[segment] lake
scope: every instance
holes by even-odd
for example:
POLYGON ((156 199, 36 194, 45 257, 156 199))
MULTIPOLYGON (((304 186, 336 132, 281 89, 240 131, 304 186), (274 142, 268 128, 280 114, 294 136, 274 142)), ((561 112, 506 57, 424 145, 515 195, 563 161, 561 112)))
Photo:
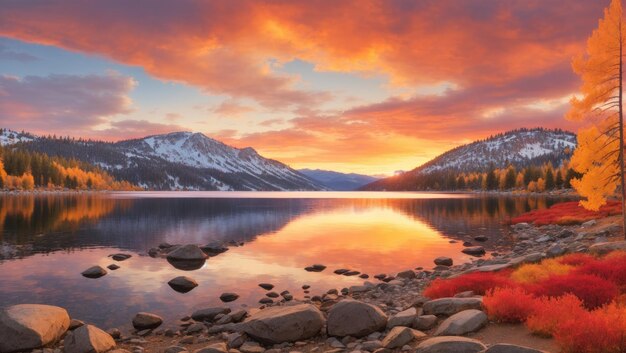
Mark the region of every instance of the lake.
POLYGON ((417 267, 432 268, 435 256, 450 256, 458 264, 476 259, 462 253, 462 242, 483 234, 490 239, 482 244, 489 252, 506 250, 510 245, 506 224, 511 217, 533 209, 547 207, 558 200, 541 197, 501 197, 458 194, 340 192, 222 192, 141 192, 137 193, 116 193, 37 195, 0 195, 0 302, 2 306, 23 303, 44 303, 67 308, 71 316, 107 329, 113 327, 128 328, 135 312, 148 311, 164 316, 167 324, 202 307, 223 305, 218 298, 222 292, 236 292, 241 297, 227 306, 256 306, 266 292, 257 285, 263 282, 274 283, 276 293, 287 289, 298 299, 306 295, 301 288, 304 284, 311 285, 311 295, 363 283, 364 279, 333 274, 334 269, 347 268, 372 276, 381 273, 392 274, 417 267), (207 260, 202 268, 192 271, 177 270, 164 259, 147 256, 148 250, 162 243, 202 245, 213 241, 243 243, 207 260), (186 294, 173 291, 166 282, 180 275, 191 276, 200 285, 186 294), (82 271, 94 265, 105 267, 117 262, 121 268, 98 279, 89 279, 80 275, 82 271), (108 255, 120 252, 132 254, 131 258, 122 262, 113 261, 108 255), (305 271, 304 267, 319 263, 329 267, 319 273, 305 271))

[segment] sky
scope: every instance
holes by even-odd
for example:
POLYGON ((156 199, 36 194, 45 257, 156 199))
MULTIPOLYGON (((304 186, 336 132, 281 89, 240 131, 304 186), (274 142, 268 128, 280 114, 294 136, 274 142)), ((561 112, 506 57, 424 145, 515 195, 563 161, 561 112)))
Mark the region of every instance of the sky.
POLYGON ((610 0, 362 0, 258 1, 236 0, 104 0, 2 0, 0 11, 0 126, 16 130, 114 141, 176 131, 195 131, 240 148, 250 146, 266 157, 277 159, 296 168, 315 168, 380 175, 411 169, 458 145, 516 128, 549 127, 574 131, 579 127, 563 118, 581 83, 570 67, 572 58, 585 52, 585 43, 610 0))

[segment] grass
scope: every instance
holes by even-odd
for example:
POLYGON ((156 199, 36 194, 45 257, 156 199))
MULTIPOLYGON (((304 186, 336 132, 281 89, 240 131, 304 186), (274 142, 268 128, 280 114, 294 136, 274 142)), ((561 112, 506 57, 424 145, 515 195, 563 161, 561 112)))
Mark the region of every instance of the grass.
POLYGON ((584 209, 576 200, 572 202, 565 202, 556 204, 547 209, 534 210, 523 214, 511 220, 511 224, 526 223, 533 224, 537 226, 553 224, 564 225, 569 225, 580 224, 590 220, 621 214, 621 203, 618 201, 608 201, 606 205, 602 206, 599 211, 592 211, 584 209))

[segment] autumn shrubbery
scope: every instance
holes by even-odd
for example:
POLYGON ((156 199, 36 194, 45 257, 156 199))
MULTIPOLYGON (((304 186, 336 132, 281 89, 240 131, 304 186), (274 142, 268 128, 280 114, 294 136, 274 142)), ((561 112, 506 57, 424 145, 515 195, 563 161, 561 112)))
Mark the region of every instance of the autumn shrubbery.
POLYGON ((490 290, 499 287, 509 287, 514 285, 508 277, 510 272, 476 272, 450 279, 438 279, 432 282, 428 288, 424 291, 424 295, 429 298, 435 299, 445 297, 451 297, 458 293, 466 291, 472 291, 476 294, 483 295, 490 290))
POLYGON ((606 205, 600 207, 599 211, 593 211, 587 210, 580 205, 576 200, 572 202, 565 202, 556 204, 547 209, 540 209, 531 211, 510 220, 512 224, 523 223, 533 224, 538 226, 552 224, 566 225, 579 224, 594 219, 602 218, 608 216, 621 214, 621 203, 618 201, 608 201, 606 205))
POLYGON ((433 281, 423 294, 431 298, 451 297, 460 292, 473 291, 478 294, 484 294, 483 305, 490 319, 502 323, 524 323, 535 334, 548 337, 553 336, 565 353, 626 352, 626 252, 617 251, 600 258, 585 254, 572 254, 557 258, 545 260, 538 264, 523 265, 514 271, 509 270, 497 273, 473 273, 450 279, 441 279, 433 281))

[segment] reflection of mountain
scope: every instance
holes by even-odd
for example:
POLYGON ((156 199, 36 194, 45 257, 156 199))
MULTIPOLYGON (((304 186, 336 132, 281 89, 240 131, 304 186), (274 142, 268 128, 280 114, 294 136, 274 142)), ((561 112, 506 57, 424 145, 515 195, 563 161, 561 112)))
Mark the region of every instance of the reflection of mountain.
MULTIPOLYGON (((546 207, 547 201, 542 198, 515 198, 493 197, 442 199, 241 199, 165 198, 116 199, 103 194, 49 196, 8 196, 0 198, 0 244, 21 245, 19 256, 26 256, 35 253, 90 247, 108 247, 125 249, 136 252, 142 252, 163 242, 201 244, 216 240, 245 242, 253 240, 256 236, 277 232, 297 217, 349 209, 354 212, 364 212, 373 208, 384 208, 405 214, 428 225, 446 236, 461 240, 466 235, 486 235, 492 237, 502 234, 503 223, 511 217, 531 209, 546 207)), ((3 256, 16 256, 10 253, 3 256)))

